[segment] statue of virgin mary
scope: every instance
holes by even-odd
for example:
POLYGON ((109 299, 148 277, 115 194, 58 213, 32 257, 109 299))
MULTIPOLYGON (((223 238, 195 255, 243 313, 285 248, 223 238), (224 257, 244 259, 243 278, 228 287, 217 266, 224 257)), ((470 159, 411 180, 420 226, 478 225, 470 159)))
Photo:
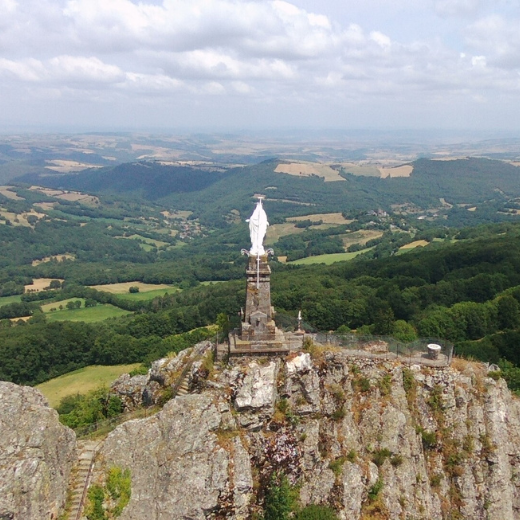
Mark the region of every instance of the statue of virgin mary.
POLYGON ((252 215, 246 222, 249 222, 250 236, 252 246, 249 253, 251 255, 258 256, 265 255, 266 253, 263 246, 263 241, 269 224, 267 220, 267 216, 262 205, 262 199, 260 198, 252 215))

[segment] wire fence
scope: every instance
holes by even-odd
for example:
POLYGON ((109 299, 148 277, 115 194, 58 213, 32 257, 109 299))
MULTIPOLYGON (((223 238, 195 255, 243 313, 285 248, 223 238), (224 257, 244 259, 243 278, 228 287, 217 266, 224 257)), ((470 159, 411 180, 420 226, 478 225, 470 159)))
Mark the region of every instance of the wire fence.
POLYGON ((420 363, 435 366, 448 366, 451 362, 453 354, 453 344, 445 340, 436 338, 420 338, 410 342, 402 342, 391 336, 380 336, 318 332, 304 335, 315 343, 323 345, 329 345, 350 351, 358 355, 369 357, 406 360, 410 363, 420 363))

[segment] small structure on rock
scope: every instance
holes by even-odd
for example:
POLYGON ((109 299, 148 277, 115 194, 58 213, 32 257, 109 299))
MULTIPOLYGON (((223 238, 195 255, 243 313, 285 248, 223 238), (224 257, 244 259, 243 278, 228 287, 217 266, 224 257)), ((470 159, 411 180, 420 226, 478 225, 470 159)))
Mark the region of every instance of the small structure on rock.
POLYGON ((242 254, 249 256, 246 271, 246 299, 245 312, 241 313, 242 319, 240 329, 230 332, 228 355, 283 355, 292 350, 302 349, 304 332, 300 329, 296 332, 284 332, 277 328, 274 320, 275 312, 271 305, 270 284, 270 278, 271 270, 267 258, 274 253, 272 249, 264 249, 263 242, 269 224, 262 203, 263 196, 259 198, 252 216, 248 219, 250 231, 251 245, 251 250, 242 249, 242 254))

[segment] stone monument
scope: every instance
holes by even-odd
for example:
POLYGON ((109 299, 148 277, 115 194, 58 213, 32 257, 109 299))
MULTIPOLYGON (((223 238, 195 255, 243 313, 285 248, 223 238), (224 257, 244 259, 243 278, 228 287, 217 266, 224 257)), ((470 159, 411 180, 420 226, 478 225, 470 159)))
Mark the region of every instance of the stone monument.
POLYGON ((271 305, 270 284, 271 270, 268 261, 268 256, 274 254, 273 250, 264 248, 263 242, 269 225, 262 201, 264 197, 260 196, 252 215, 248 220, 250 232, 251 246, 249 250, 243 249, 241 254, 248 255, 248 261, 246 269, 246 299, 245 312, 241 312, 242 320, 240 329, 232 332, 229 337, 229 355, 266 354, 284 354, 302 347, 302 334, 285 333, 277 328, 274 319, 275 311, 271 305))

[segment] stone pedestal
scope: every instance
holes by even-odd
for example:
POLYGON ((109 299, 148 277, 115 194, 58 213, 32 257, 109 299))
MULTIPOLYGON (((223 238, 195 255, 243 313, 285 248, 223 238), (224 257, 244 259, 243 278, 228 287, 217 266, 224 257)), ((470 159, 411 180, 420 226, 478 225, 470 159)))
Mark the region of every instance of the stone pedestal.
POLYGON ((281 355, 286 354, 291 350, 301 348, 302 336, 291 334, 287 334, 277 328, 274 321, 274 310, 271 305, 270 286, 270 276, 271 272, 268 262, 267 255, 258 256, 250 255, 246 271, 246 303, 244 317, 239 331, 232 332, 229 337, 229 355, 281 355))

